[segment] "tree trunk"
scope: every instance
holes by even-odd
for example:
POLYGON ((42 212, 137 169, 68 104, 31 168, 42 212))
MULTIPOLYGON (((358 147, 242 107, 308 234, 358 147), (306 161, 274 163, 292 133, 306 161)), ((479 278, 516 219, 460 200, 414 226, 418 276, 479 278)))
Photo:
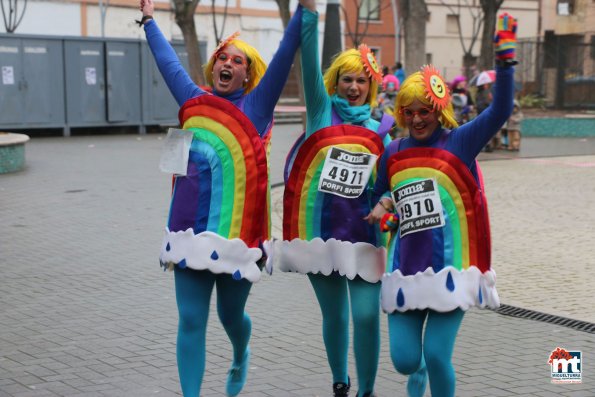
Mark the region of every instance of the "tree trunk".
POLYGON ((189 68, 188 72, 193 81, 198 85, 201 86, 205 84, 202 68, 203 62, 201 58, 194 19, 194 14, 199 1, 195 0, 188 2, 181 0, 174 0, 175 19, 177 24, 180 28, 184 37, 185 47, 188 54, 189 68))
POLYGON ((405 0, 401 2, 403 9, 405 48, 405 68, 407 75, 419 70, 426 62, 426 51, 425 47, 426 37, 426 23, 428 16, 428 11, 424 0, 405 0))
POLYGON ((472 69, 477 63, 477 58, 471 54, 470 53, 466 53, 463 57, 464 74, 468 82, 473 76, 472 69))
POLYGON ((493 38, 496 24, 497 14, 502 4, 503 0, 480 0, 482 10, 484 19, 479 61, 478 64, 479 71, 493 69, 495 60, 494 57, 494 49, 493 38))
POLYGON ((341 28, 340 5, 340 1, 336 0, 327 1, 325 17, 324 34, 322 52, 322 70, 324 71, 331 65, 333 57, 340 53, 342 50, 342 35, 341 28))

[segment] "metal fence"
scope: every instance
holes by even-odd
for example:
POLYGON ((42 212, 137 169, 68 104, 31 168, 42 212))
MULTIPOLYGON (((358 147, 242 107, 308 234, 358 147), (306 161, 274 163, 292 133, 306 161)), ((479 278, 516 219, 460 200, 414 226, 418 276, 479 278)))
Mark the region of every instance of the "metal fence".
POLYGON ((517 66, 515 75, 518 91, 518 96, 535 95, 543 98, 545 106, 563 109, 595 109, 595 42, 584 44, 582 36, 546 36, 544 40, 519 40, 517 51, 517 58, 522 62, 517 66))

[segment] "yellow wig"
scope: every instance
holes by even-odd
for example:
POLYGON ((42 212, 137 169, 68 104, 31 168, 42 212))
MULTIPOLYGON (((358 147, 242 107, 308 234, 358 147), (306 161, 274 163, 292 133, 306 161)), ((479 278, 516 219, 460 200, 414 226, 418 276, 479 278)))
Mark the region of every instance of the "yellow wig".
MULTIPOLYGON (((249 81, 244 86, 246 95, 256 87, 265 73, 267 68, 266 64, 256 49, 242 40, 235 38, 228 43, 224 48, 230 45, 234 46, 245 54, 247 58, 249 75, 249 81)), ((207 64, 203 66, 204 74, 206 81, 209 86, 213 86, 213 75, 212 77, 213 68, 216 58, 216 53, 213 53, 210 58, 207 64)))
MULTIPOLYGON (((324 75, 324 82, 327 92, 330 96, 334 95, 336 91, 336 86, 340 76, 347 73, 360 73, 365 70, 360 53, 357 49, 350 49, 342 52, 336 56, 324 75)), ((375 80, 370 78, 370 86, 368 96, 366 99, 366 103, 373 107, 377 106, 376 100, 378 88, 378 84, 375 80)))
MULTIPOLYGON (((432 107, 432 104, 426 96, 426 90, 422 72, 416 72, 406 78, 406 79, 400 87, 396 101, 396 109, 400 110, 404 107, 408 106, 416 99, 418 100, 428 107, 432 107)), ((439 112, 439 121, 443 127, 451 129, 459 126, 455 118, 452 102, 449 102, 446 108, 439 112)), ((396 118, 398 126, 402 128, 406 128, 404 118, 400 111, 396 111, 396 118)))

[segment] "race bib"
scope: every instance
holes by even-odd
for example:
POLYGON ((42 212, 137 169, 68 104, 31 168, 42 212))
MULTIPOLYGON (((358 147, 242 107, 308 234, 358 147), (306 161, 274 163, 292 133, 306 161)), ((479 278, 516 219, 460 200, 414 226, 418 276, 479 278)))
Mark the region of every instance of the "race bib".
POLYGON ((396 188, 391 194, 400 218, 400 224, 399 228, 401 237, 408 234, 444 226, 445 222, 437 183, 435 179, 423 179, 396 188))
POLYGON ((193 138, 193 131, 169 128, 167 135, 166 135, 162 149, 159 167, 162 172, 185 176, 187 172, 189 153, 193 138))
POLYGON ((376 155, 369 153, 352 152, 336 147, 332 147, 328 150, 319 181, 318 191, 328 193, 347 198, 357 198, 362 194, 368 182, 373 167, 377 159, 376 155))

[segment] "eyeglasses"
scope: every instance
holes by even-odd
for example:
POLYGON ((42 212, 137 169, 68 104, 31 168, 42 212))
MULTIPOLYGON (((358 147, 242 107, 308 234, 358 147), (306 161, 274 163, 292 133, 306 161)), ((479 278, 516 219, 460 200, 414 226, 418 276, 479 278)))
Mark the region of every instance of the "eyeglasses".
POLYGON ((246 58, 240 55, 231 55, 223 51, 221 51, 216 54, 216 60, 221 61, 219 62, 226 63, 228 59, 229 61, 230 59, 233 64, 240 65, 246 65, 247 67, 247 62, 246 58))
POLYGON ((407 119, 413 119, 415 115, 422 119, 427 119, 433 112, 434 114, 434 110, 430 108, 422 108, 418 110, 415 111, 410 109, 405 108, 401 108, 400 113, 407 119))

